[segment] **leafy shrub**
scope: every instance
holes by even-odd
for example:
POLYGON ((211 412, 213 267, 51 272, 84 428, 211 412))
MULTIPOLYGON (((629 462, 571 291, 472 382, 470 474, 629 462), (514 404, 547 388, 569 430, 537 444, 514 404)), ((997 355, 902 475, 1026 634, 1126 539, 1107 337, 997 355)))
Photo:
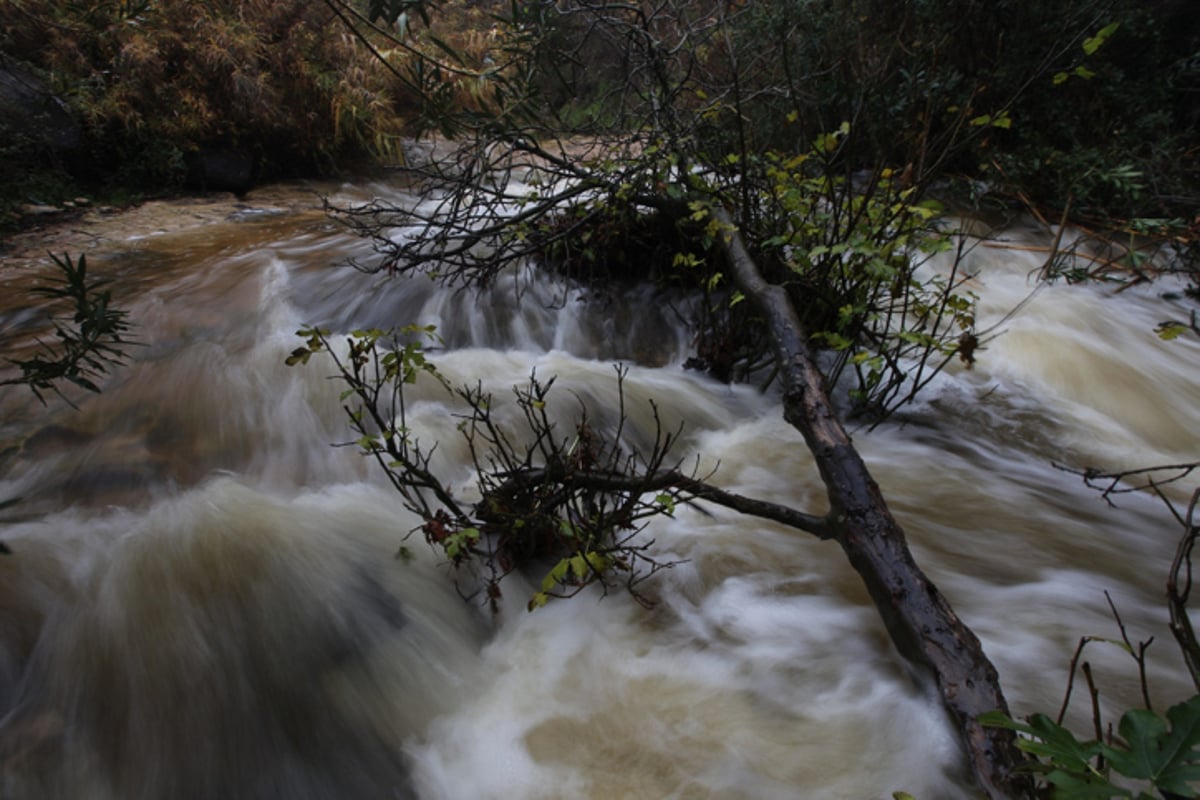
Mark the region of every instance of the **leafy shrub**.
POLYGON ((1149 709, 1134 709, 1123 714, 1118 727, 1119 740, 1078 740, 1070 731, 1043 714, 1033 714, 1028 724, 1016 722, 1001 713, 986 715, 981 722, 1025 734, 1017 746, 1036 758, 1035 767, 1060 800, 1079 800, 1105 798, 1134 798, 1152 800, 1155 796, 1139 787, 1148 786, 1165 798, 1194 798, 1198 796, 1195 787, 1200 780, 1200 694, 1168 709, 1166 719, 1149 709))
POLYGON ((386 69, 347 31, 341 29, 326 5, 305 0, 214 0, 200 4, 179 0, 104 2, 30 0, 0 7, 3 49, 52 76, 57 93, 67 98, 87 124, 91 135, 93 176, 158 187, 182 181, 187 155, 204 148, 230 148, 256 156, 267 174, 305 173, 361 154, 393 155, 401 121, 389 93, 391 79, 386 69))

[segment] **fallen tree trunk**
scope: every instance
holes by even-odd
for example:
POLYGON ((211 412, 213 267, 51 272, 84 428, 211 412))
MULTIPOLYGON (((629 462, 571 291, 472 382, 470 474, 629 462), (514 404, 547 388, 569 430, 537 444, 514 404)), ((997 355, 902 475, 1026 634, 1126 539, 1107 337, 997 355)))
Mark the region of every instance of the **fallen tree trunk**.
POLYGON ((806 332, 783 288, 765 282, 729 214, 721 208, 713 214, 727 231, 721 243, 738 286, 764 317, 773 342, 784 387, 784 418, 804 436, 826 487, 829 503, 828 532, 841 546, 866 585, 901 656, 932 676, 945 706, 959 730, 974 776, 989 798, 1030 797, 1032 790, 1027 778, 1016 770, 1025 760, 1011 731, 980 726, 978 716, 992 710, 1008 711, 995 668, 984 653, 976 635, 960 620, 943 596, 912 559, 903 530, 891 514, 880 491, 833 410, 822 374, 816 366, 806 332))

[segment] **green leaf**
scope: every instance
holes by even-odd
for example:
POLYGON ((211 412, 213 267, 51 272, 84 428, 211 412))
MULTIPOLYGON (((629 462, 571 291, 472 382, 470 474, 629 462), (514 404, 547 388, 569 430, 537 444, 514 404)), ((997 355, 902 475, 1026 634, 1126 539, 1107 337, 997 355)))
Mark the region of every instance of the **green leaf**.
POLYGON ((594 551, 590 551, 585 554, 586 561, 595 572, 600 573, 609 568, 611 562, 608 557, 600 553, 594 551))
POLYGON ((1085 80, 1089 80, 1095 76, 1095 72, 1082 65, 1078 65, 1073 71, 1075 75, 1085 80))
POLYGON ((1003 111, 996 115, 981 115, 974 118, 969 121, 970 125, 976 127, 985 127, 989 126, 998 128, 1007 129, 1011 128, 1012 124, 1012 120, 1007 111, 1003 111))
POLYGON ((589 562, 581 555, 575 555, 570 560, 570 572, 576 581, 584 581, 591 573, 589 562))
POLYGON ((929 198, 921 201, 916 207, 925 211, 933 212, 934 215, 940 215, 945 213, 945 205, 937 200, 935 199, 929 198))
POLYGON ((286 366, 294 366, 297 364, 307 364, 312 354, 309 349, 301 347, 294 350, 285 360, 286 366))
POLYGON ((1056 769, 1045 774, 1045 781, 1055 787, 1053 797, 1057 800, 1110 800, 1116 797, 1133 797, 1132 791, 1115 786, 1102 776, 1094 774, 1081 776, 1056 769))
POLYGON ((1059 85, 1065 82, 1069 79, 1069 74, 1066 72, 1057 72, 1053 77, 1053 85, 1059 85))
POLYGON ((842 335, 835 332, 824 331, 812 335, 812 339, 823 340, 829 348, 835 351, 842 351, 847 350, 854 344, 851 340, 842 335))
POLYGON ((998 727, 1024 734, 1028 737, 1018 740, 1018 746, 1021 750, 1047 759, 1053 764, 1074 773, 1086 775, 1095 773, 1090 762, 1100 751, 1100 743, 1093 741, 1081 742, 1068 730, 1041 713, 1033 715, 1027 725, 1017 722, 1001 712, 995 711, 981 715, 978 719, 980 723, 988 727, 998 727))
POLYGON ((1161 766, 1157 751, 1160 741, 1167 736, 1167 723, 1154 712, 1144 709, 1134 709, 1125 713, 1119 725, 1119 732, 1128 744, 1128 748, 1104 746, 1104 751, 1113 768, 1125 776, 1148 780, 1155 776, 1161 766))
POLYGON ((1198 797, 1194 787, 1200 780, 1200 752, 1196 751, 1200 743, 1200 695, 1195 695, 1189 700, 1171 707, 1167 713, 1170 724, 1154 712, 1143 709, 1127 711, 1117 729, 1129 748, 1103 745, 1103 752, 1114 770, 1130 778, 1152 781, 1158 788, 1182 797, 1198 797))
POLYGON ((936 339, 928 333, 904 330, 897 333, 896 336, 898 340, 911 344, 927 347, 932 347, 936 345, 936 339))
POLYGON ((1160 339, 1164 341, 1170 341, 1177 338, 1188 330, 1188 326, 1180 322, 1171 320, 1160 323, 1155 330, 1160 339))
POLYGON ((1095 36, 1087 38, 1082 44, 1082 48, 1087 55, 1093 55, 1119 27, 1119 23, 1114 22, 1101 29, 1095 36))
POLYGON ((566 579, 570 566, 570 559, 564 558, 559 561, 544 577, 541 586, 541 592, 546 593, 552 590, 566 579))

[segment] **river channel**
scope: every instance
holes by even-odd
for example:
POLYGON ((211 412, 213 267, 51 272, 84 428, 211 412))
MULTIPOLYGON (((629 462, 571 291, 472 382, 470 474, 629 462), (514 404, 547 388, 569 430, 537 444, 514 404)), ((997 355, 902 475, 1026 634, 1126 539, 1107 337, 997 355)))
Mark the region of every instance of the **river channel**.
MULTIPOLYGON (((691 338, 671 303, 649 287, 596 293, 539 275, 512 276, 481 295, 339 267, 370 248, 320 212, 318 194, 351 203, 382 195, 403 202, 401 187, 370 182, 259 189, 241 203, 162 204, 153 223, 135 218, 47 245, 78 247, 129 313, 137 342, 97 395, 50 396, 45 407, 20 386, 0 389, 0 500, 19 497, 0 532, 11 553, 0 557, 0 798, 415 798, 445 800, 591 798, 886 799, 903 790, 922 800, 973 797, 952 728, 929 690, 909 673, 837 544, 712 507, 683 507, 645 530, 660 560, 678 562, 646 585, 652 609, 620 593, 583 595, 526 612, 536 576, 508 580, 500 614, 460 598, 447 565, 416 535, 395 555, 418 522, 375 468, 344 443, 350 436, 330 363, 284 364, 305 323, 344 333, 367 326, 436 325, 443 341, 430 355, 452 384, 480 384, 503 405, 530 375, 557 376, 560 424, 569 429, 580 402, 610 411, 618 403, 614 364, 628 366, 624 397, 634 437, 653 431, 652 400, 669 426, 684 425, 679 455, 716 470, 712 482, 737 492, 820 512, 824 493, 800 436, 782 420, 777 396, 685 370, 691 338)), ((1166 343, 1153 333, 1159 320, 1188 313, 1169 282, 1128 288, 1060 283, 1033 290, 1050 233, 1016 225, 969 254, 981 328, 1004 320, 971 369, 954 365, 900 418, 854 437, 925 569, 986 647, 1016 714, 1058 710, 1079 636, 1119 637, 1108 597, 1134 640, 1148 639, 1150 691, 1161 708, 1187 697, 1191 687, 1168 631, 1163 587, 1180 529, 1155 499, 1126 494, 1114 509, 1060 466, 1122 468, 1195 460, 1200 453, 1200 345, 1186 337, 1166 343)), ((433 465, 467 496, 473 477, 454 399, 432 380, 415 386, 409 424, 437 448, 433 465)), ((6 258, 0 314, 12 349, 46 333, 22 288, 50 273, 46 257, 6 258)), ((1118 647, 1096 643, 1088 651, 1108 720, 1140 700, 1136 666, 1118 647)), ((1081 733, 1090 729, 1090 711, 1081 695, 1067 717, 1081 733)))

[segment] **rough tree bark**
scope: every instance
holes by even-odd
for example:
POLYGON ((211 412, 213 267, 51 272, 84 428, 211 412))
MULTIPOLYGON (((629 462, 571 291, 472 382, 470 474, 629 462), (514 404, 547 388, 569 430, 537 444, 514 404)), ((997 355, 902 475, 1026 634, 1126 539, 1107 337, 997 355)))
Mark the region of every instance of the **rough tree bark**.
POLYGON ((783 288, 765 282, 728 212, 719 209, 713 213, 727 232, 721 243, 735 279, 743 293, 764 315, 775 349, 784 388, 784 418, 801 433, 813 455, 827 491, 830 508, 826 521, 830 537, 838 542, 865 583, 893 641, 903 658, 932 675, 944 704, 959 729, 975 777, 989 798, 1031 797, 1031 784, 1017 769, 1025 760, 1011 731, 981 726, 977 716, 992 710, 1008 711, 996 672, 973 632, 960 620, 942 594, 916 564, 908 548, 904 532, 891 513, 877 485, 834 412, 825 383, 807 343, 808 338, 783 288))

